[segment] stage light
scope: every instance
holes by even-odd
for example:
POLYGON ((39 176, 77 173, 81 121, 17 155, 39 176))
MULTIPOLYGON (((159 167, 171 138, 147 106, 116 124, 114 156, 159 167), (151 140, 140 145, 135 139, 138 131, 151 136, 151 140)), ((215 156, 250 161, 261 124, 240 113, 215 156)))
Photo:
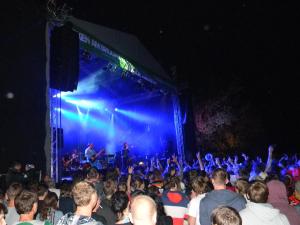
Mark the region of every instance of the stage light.
POLYGON ((118 108, 115 108, 114 111, 118 112, 118 108))
POLYGON ((146 121, 152 123, 156 123, 158 121, 157 118, 147 115, 145 115, 145 114, 132 111, 128 110, 120 109, 118 109, 118 113, 119 113, 130 118, 135 119, 135 120, 144 122, 146 121))

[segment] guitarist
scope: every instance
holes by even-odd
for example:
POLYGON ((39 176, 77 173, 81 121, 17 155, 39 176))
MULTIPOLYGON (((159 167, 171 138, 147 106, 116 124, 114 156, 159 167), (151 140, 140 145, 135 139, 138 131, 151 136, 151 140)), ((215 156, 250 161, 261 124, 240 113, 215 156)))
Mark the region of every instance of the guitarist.
POLYGON ((97 167, 95 168, 101 169, 101 166, 99 160, 97 160, 97 157, 103 153, 105 151, 103 150, 102 150, 97 153, 96 152, 94 149, 94 144, 89 144, 87 148, 85 150, 85 156, 87 160, 91 165, 93 167, 97 167))

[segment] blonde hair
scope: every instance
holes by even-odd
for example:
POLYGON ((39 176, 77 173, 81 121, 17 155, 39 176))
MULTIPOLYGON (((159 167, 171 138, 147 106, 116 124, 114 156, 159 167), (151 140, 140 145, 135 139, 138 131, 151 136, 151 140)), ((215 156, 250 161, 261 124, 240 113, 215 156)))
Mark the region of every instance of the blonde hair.
POLYGON ((83 181, 76 183, 72 190, 72 193, 74 201, 77 207, 78 206, 86 206, 90 203, 93 194, 97 194, 95 189, 92 185, 87 182, 83 181))

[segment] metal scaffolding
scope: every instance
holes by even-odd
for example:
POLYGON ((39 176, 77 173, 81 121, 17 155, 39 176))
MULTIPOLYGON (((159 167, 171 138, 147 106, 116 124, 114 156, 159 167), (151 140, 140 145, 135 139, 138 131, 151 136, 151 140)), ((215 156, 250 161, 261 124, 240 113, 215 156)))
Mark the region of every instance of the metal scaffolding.
POLYGON ((59 155, 61 144, 61 138, 59 137, 59 133, 61 129, 61 102, 60 91, 59 91, 55 89, 50 89, 50 95, 49 93, 50 103, 50 118, 51 138, 51 178, 57 182, 59 181, 59 155), (57 97, 52 97, 55 96, 57 97))
POLYGON ((176 134, 177 148, 178 155, 180 159, 185 160, 184 147, 183 139, 182 122, 182 118, 181 113, 180 104, 178 96, 174 94, 175 95, 172 95, 173 106, 174 114, 174 122, 176 134))

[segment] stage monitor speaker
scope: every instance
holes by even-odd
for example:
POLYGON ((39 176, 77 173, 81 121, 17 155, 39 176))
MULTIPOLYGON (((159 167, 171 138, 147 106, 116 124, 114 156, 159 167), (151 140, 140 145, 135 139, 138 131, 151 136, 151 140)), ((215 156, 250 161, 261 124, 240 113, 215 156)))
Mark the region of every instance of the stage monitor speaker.
POLYGON ((52 142, 56 144, 54 146, 55 148, 57 143, 58 149, 62 149, 64 146, 64 138, 63 129, 61 128, 52 128, 53 130, 52 142), (55 140, 56 138, 56 142, 54 142, 55 140))
POLYGON ((67 23, 63 26, 54 28, 51 33, 50 42, 50 88, 56 89, 62 91, 73 91, 77 89, 79 74, 79 36, 77 32, 73 31, 71 23, 67 23))

